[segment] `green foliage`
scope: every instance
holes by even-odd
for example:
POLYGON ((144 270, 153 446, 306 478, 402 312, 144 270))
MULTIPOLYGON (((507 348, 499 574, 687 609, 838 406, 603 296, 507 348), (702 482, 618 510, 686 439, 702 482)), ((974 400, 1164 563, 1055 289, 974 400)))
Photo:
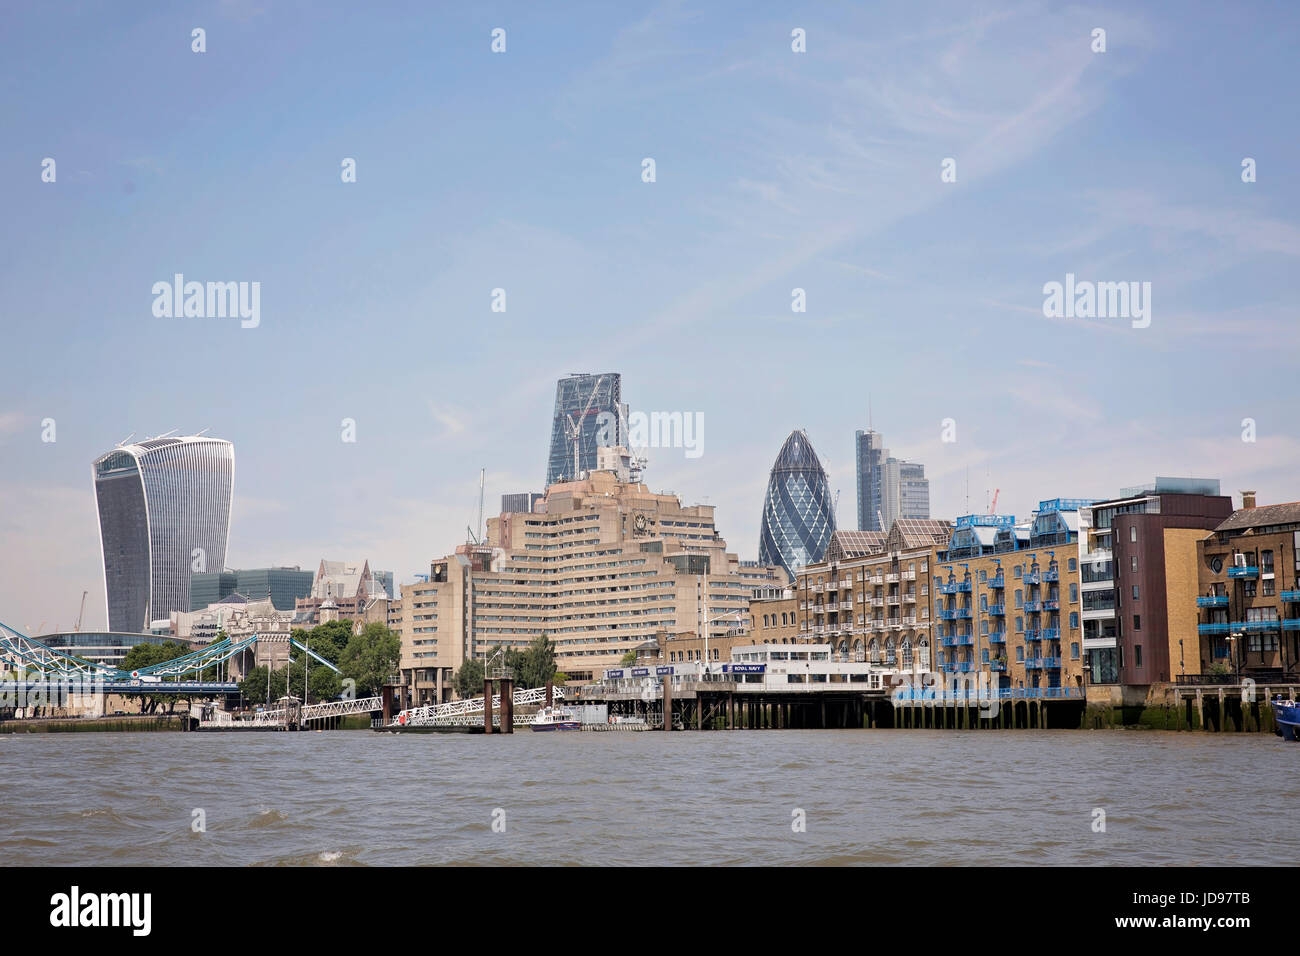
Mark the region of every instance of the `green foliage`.
POLYGON ((307 633, 299 631, 294 636, 300 643, 310 646, 311 650, 338 666, 345 649, 353 638, 353 622, 349 620, 336 620, 319 625, 307 633))
POLYGON ((635 664, 637 656, 635 651, 628 651, 621 657, 620 664, 624 666, 629 666, 635 664))
POLYGON ((353 635, 341 653, 340 666, 344 677, 354 680, 356 697, 365 697, 379 694, 383 685, 394 672, 400 659, 400 636, 377 621, 367 625, 360 634, 353 635))
POLYGON ((484 666, 481 660, 472 659, 464 662, 456 672, 453 681, 457 695, 461 698, 470 698, 482 695, 484 683, 484 666))

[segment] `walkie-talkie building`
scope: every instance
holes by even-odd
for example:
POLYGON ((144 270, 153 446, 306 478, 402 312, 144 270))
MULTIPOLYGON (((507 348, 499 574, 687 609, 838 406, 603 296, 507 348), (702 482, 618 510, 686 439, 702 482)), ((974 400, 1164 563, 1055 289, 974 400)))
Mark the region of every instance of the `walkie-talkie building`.
POLYGON ((557 482, 577 480, 582 474, 592 472, 597 466, 597 449, 600 444, 613 446, 626 444, 624 412, 621 416, 621 375, 617 373, 589 374, 570 375, 557 382, 552 434, 545 487, 557 482), (574 437, 576 431, 578 452, 575 472, 574 437), (607 434, 602 437, 602 428, 607 434))
POLYGON ((761 519, 759 559, 762 564, 781 565, 794 578, 795 569, 823 559, 835 528, 834 511, 826 474, 805 432, 799 429, 791 433, 783 445, 771 471, 761 519))
POLYGON ((204 436, 158 438, 119 446, 95 460, 93 471, 105 580, 106 601, 110 632, 147 632, 152 621, 167 619, 172 611, 189 612, 190 572, 224 569, 230 524, 234 462, 232 443, 204 436))

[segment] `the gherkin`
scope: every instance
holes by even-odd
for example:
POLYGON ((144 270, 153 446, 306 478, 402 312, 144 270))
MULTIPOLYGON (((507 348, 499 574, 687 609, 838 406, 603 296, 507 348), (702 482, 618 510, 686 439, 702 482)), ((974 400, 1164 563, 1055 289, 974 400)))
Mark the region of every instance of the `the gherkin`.
POLYGON ((785 441, 772 468, 764 502, 761 524, 759 554, 760 563, 781 566, 793 577, 797 568, 823 559, 835 528, 835 517, 826 474, 804 430, 795 430, 785 441))

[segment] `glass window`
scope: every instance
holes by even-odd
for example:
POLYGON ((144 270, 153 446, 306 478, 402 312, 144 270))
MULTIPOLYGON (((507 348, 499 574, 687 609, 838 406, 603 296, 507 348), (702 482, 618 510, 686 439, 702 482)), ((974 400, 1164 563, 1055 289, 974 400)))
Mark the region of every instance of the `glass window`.
POLYGON ((1072 629, 1078 629, 1079 617, 1078 612, 1071 612, 1069 616, 1069 627, 1072 629))
POLYGON ((1022 574, 1021 565, 1016 565, 1013 570, 1013 577, 1017 579, 1021 578, 1022 574))
POLYGON ((1137 542, 1137 531, 1136 526, 1130 526, 1130 542, 1137 542))
MULTIPOLYGON (((1140 615, 1133 615, 1133 625, 1134 631, 1140 631, 1140 615)), ((1140 659, 1137 665, 1140 666, 1140 659)))
POLYGON ((1069 600, 1073 603, 1078 601, 1078 585, 1072 582, 1069 587, 1069 600))
POLYGON ((1139 585, 1132 585, 1132 597, 1135 601, 1139 599, 1139 585))
POLYGON ((1080 656, 1080 646, 1078 642, 1071 642, 1071 659, 1078 660, 1080 656))
POLYGON ((1134 644, 1134 649, 1135 667, 1142 667, 1142 645, 1138 644, 1134 644))
POLYGON ((1070 558, 1068 561, 1068 570, 1072 572, 1077 569, 1077 558, 1070 558))
POLYGON ((1136 555, 1132 555, 1130 560, 1131 566, 1131 571, 1135 573, 1138 569, 1138 559, 1136 555))

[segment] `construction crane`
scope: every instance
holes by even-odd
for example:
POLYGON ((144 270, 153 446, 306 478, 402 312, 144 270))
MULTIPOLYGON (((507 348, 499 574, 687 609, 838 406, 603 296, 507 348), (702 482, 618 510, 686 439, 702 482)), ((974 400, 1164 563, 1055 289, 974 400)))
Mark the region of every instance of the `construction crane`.
POLYGON ((74 630, 74 633, 79 633, 81 629, 84 612, 85 603, 88 592, 83 590, 80 609, 74 630))
POLYGON ((989 509, 988 514, 991 515, 995 515, 997 503, 1000 492, 1000 487, 999 489, 995 489, 989 509))
POLYGON ((484 493, 485 469, 481 469, 480 474, 480 489, 478 505, 478 514, 476 528, 472 532, 467 526, 467 535, 468 543, 476 545, 482 545, 482 530, 484 503, 484 493))
POLYGON ((573 444, 573 472, 569 479, 574 481, 578 480, 580 469, 580 447, 581 425, 590 411, 595 401, 600 387, 603 382, 604 375, 597 377, 586 406, 579 417, 575 421, 571 413, 565 417, 564 422, 566 436, 573 444))

